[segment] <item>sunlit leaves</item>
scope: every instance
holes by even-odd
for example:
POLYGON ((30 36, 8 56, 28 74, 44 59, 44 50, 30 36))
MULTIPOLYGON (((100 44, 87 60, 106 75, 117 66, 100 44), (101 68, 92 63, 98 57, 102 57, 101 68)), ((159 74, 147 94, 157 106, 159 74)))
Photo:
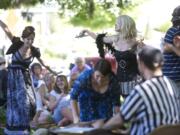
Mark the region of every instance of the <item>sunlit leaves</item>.
POLYGON ((28 6, 32 6, 38 3, 42 3, 46 0, 0 0, 0 9, 16 8, 17 8, 21 6, 21 5, 28 6))

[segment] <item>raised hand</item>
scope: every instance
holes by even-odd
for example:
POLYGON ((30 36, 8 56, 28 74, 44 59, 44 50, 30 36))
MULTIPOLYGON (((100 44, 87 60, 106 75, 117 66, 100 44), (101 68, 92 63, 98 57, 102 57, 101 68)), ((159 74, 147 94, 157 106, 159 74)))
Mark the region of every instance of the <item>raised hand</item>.
POLYGON ((87 36, 89 35, 84 34, 88 31, 87 30, 83 30, 74 38, 81 38, 87 36))
POLYGON ((11 41, 13 38, 13 36, 7 25, 1 20, 0 21, 0 25, 3 30, 6 34, 11 41))

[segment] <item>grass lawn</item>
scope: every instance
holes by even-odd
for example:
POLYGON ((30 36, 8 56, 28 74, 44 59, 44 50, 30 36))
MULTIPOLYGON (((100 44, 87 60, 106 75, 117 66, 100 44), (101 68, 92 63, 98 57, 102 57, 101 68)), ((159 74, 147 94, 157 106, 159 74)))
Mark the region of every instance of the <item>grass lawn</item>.
POLYGON ((5 126, 6 119, 5 114, 6 116, 5 107, 1 106, 3 107, 0 107, 0 135, 4 134, 3 133, 3 126, 5 126))

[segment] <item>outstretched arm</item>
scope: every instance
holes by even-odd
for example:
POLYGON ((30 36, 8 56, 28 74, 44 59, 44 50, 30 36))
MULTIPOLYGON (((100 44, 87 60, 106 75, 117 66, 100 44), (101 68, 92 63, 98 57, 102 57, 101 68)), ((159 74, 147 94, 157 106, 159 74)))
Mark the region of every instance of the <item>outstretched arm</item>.
POLYGON ((104 124, 103 128, 106 129, 116 129, 120 128, 123 124, 123 121, 121 115, 118 113, 114 116, 104 124))
POLYGON ((12 41, 13 37, 13 36, 7 25, 2 21, 0 19, 0 25, 1 27, 4 31, 10 40, 12 41))
POLYGON ((96 39, 97 35, 95 33, 88 30, 85 30, 81 31, 79 35, 82 36, 86 34, 86 33, 91 37, 94 39, 96 39))
MULTIPOLYGON (((82 35, 82 37, 87 34, 89 36, 96 40, 98 35, 91 31, 84 29, 86 30, 83 30, 80 32, 79 37, 81 37, 82 35)), ((114 40, 114 38, 117 38, 114 36, 105 36, 104 35, 103 40, 104 43, 108 43, 112 44, 114 40)), ((105 33, 104 32, 104 34, 105 34, 105 33)))
MULTIPOLYGON (((38 60, 42 65, 44 67, 50 72, 55 75, 59 74, 58 73, 52 70, 49 66, 45 65, 42 59, 41 58, 37 58, 38 60)), ((60 71, 59 73, 61 73, 60 71)))

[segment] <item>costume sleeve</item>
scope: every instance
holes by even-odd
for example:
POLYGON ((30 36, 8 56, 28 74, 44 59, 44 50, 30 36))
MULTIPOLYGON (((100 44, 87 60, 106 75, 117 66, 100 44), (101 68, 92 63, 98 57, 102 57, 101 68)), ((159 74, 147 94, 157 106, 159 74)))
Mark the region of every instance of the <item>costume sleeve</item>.
POLYGON ((40 49, 33 46, 32 48, 31 46, 32 54, 33 56, 37 58, 40 58, 41 56, 40 49))
POLYGON ((104 39, 106 35, 107 34, 98 34, 96 40, 96 42, 98 50, 100 57, 104 58, 105 53, 104 52, 104 46, 110 51, 112 52, 110 53, 114 53, 115 51, 115 49, 112 45, 112 43, 106 43, 105 44, 104 39))
POLYGON ((24 44, 20 39, 19 37, 13 37, 12 42, 12 44, 7 51, 6 54, 12 54, 16 52, 21 46, 22 48, 23 43, 24 44))
POLYGON ((125 100, 120 109, 121 113, 121 115, 124 121, 131 121, 135 115, 136 114, 142 109, 139 108, 143 107, 143 100, 139 93, 138 93, 136 89, 135 88, 125 100))

